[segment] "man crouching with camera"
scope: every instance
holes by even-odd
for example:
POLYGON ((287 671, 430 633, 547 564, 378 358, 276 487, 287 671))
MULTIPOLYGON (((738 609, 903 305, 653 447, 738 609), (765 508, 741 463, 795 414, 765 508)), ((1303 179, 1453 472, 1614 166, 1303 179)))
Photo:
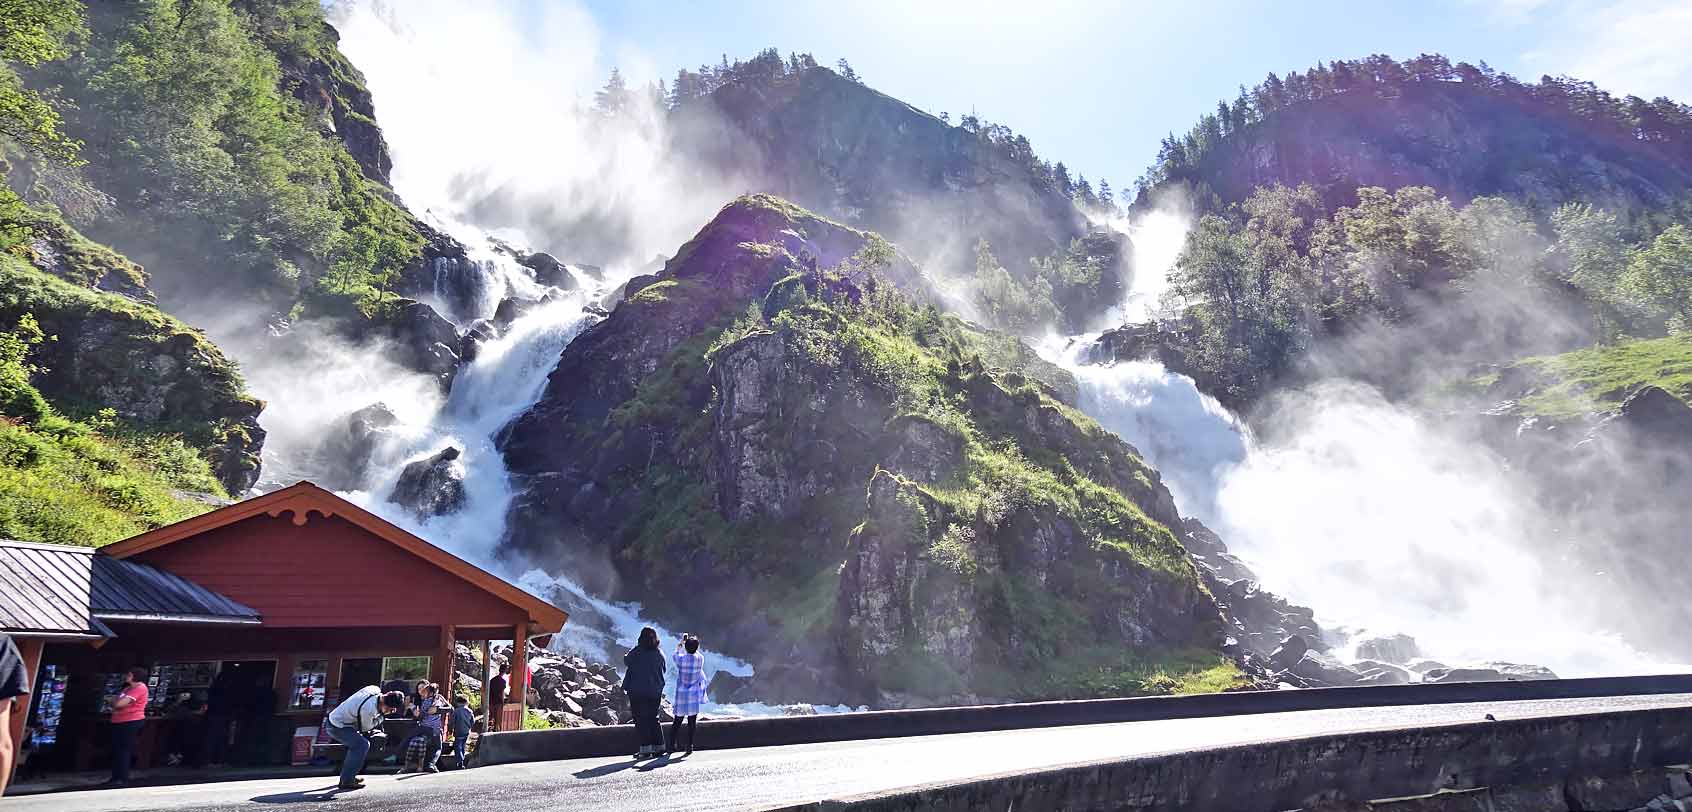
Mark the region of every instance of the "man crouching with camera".
POLYGON ((385 743, 385 734, 381 728, 385 714, 403 712, 407 703, 404 694, 398 691, 383 692, 377 685, 369 685, 352 694, 337 706, 328 716, 328 731, 331 737, 346 746, 346 755, 341 768, 339 789, 352 790, 362 788, 365 784, 358 776, 373 745, 380 746, 385 743))

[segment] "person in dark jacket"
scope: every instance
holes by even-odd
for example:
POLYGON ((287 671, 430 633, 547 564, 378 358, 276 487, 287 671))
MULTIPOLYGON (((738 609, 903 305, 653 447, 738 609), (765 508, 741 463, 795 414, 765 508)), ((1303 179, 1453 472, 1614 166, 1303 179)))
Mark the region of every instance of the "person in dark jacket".
POLYGON ((666 661, 660 650, 658 634, 654 628, 647 627, 642 629, 636 645, 624 657, 626 669, 622 685, 628 698, 639 740, 639 749, 635 755, 636 760, 660 755, 664 749, 664 739, 659 714, 665 685, 666 661))

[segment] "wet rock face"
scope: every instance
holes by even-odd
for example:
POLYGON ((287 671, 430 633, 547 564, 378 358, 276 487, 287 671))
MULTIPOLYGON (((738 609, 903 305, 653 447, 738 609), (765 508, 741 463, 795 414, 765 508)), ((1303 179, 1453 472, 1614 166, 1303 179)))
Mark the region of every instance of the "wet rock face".
POLYGON ((387 336, 395 343, 395 360, 407 367, 435 378, 444 390, 448 390, 461 362, 458 352, 460 338, 452 323, 421 302, 410 301, 401 305, 393 318, 386 326, 387 336))
POLYGON ((367 487, 371 458, 387 437, 391 429, 399 423, 397 416, 385 403, 377 402, 348 414, 330 424, 320 444, 313 452, 311 463, 314 478, 320 486, 333 490, 355 490, 367 487))
POLYGON ((970 688, 997 664, 1027 661, 1035 656, 1032 629, 1001 617, 1002 579, 1013 576, 1088 615, 1085 622, 1103 645, 1148 648, 1219 645, 1221 625, 1216 606, 1191 580, 1156 571, 1092 546, 1080 529, 1063 518, 1032 507, 1023 507, 993 526, 949 511, 907 480, 884 471, 876 474, 869 485, 868 518, 852 536, 840 583, 838 604, 842 622, 841 653, 856 681, 849 699, 885 706, 982 701, 970 688), (949 680, 901 687, 905 702, 893 702, 876 676, 885 673, 891 660, 925 658, 937 674, 950 674, 949 680))
POLYGON ((454 447, 448 447, 431 457, 408 464, 403 470, 388 500, 409 509, 416 516, 425 519, 454 512, 462 507, 465 501, 464 468, 457 461, 461 451, 454 447))
POLYGON ((564 290, 571 290, 578 286, 576 281, 564 264, 550 254, 543 252, 524 255, 518 259, 519 264, 531 270, 537 283, 554 287, 564 290))
MULTIPOLYGON (((390 185, 392 161, 384 136, 376 122, 372 96, 365 86, 362 74, 335 49, 317 59, 301 59, 289 49, 278 49, 279 63, 285 78, 283 83, 306 108, 314 111, 323 118, 359 165, 365 176, 385 186, 390 185)), ((333 42, 339 43, 339 33, 326 22, 321 24, 333 42)))
POLYGON ((1324 685, 1321 669, 1306 669, 1304 674, 1295 673, 1293 669, 1308 651, 1324 652, 1328 646, 1310 608, 1296 605, 1262 587, 1253 571, 1229 552, 1223 540, 1196 518, 1181 521, 1178 537, 1197 566, 1201 576, 1222 611, 1229 635, 1239 649, 1235 656, 1253 677, 1270 682, 1279 679, 1301 685, 1324 685))

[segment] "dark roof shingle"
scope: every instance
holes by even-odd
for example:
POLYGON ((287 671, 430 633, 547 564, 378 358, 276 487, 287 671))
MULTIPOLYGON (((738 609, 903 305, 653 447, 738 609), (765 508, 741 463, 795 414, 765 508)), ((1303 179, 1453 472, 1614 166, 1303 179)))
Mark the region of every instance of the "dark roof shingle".
POLYGON ((88 548, 0 540, 0 631, 109 637, 113 633, 102 621, 252 624, 261 620, 257 611, 173 574, 144 564, 100 555, 88 548))

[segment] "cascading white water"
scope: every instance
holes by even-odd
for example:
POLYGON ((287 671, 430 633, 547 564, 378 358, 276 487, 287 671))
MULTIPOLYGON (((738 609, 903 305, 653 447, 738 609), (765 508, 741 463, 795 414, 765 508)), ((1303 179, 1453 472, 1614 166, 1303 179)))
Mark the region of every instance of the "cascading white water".
MULTIPOLYGON (((676 636, 640 614, 639 604, 616 604, 589 594, 567 575, 537 570, 518 571, 496 556, 514 494, 504 460, 494 441, 495 433, 537 401, 561 353, 575 337, 601 317, 584 308, 624 282, 628 274, 608 273, 598 283, 572 271, 579 287, 567 293, 546 289, 509 257, 488 249, 466 248, 478 271, 468 277, 483 288, 464 299, 468 305, 452 309, 465 324, 488 316, 501 298, 510 295, 532 300, 551 295, 548 301, 514 321, 501 336, 483 344, 474 360, 459 371, 448 397, 432 410, 411 408, 401 413, 410 416, 375 453, 369 489, 343 494, 376 513, 544 598, 563 592, 573 604, 589 606, 594 619, 575 619, 555 641, 555 647, 595 658, 633 645, 642 626, 655 626, 666 641, 676 636), (449 445, 462 451, 455 464, 466 491, 461 509, 424 520, 387 500, 406 465, 432 456, 449 445)), ((728 705, 707 702, 702 709, 716 715, 772 715, 795 712, 845 712, 851 707, 825 705, 776 707, 757 702, 728 705)), ((741 659, 706 649, 706 680, 720 671, 744 677, 753 675, 753 667, 741 659)), ((448 224, 456 234, 473 233, 458 224, 448 224)))
POLYGON ((1351 384, 1329 384, 1293 393, 1278 412, 1274 441, 1260 444, 1220 403, 1198 391, 1192 380, 1152 362, 1127 362, 1106 367, 1080 365, 1078 353, 1095 335, 1042 343, 1043 355, 1076 374, 1082 410, 1141 450, 1163 476, 1184 515, 1195 516, 1219 533, 1271 590, 1314 609, 1323 626, 1353 635, 1405 633, 1417 638, 1425 655, 1452 665, 1500 661, 1545 665, 1563 677, 1658 672, 1665 664, 1633 649, 1614 634, 1593 626, 1578 608, 1580 583, 1552 566, 1545 551, 1556 539, 1534 539, 1534 508, 1516 493, 1494 459, 1444 438, 1412 413, 1388 403, 1374 390, 1351 384))

